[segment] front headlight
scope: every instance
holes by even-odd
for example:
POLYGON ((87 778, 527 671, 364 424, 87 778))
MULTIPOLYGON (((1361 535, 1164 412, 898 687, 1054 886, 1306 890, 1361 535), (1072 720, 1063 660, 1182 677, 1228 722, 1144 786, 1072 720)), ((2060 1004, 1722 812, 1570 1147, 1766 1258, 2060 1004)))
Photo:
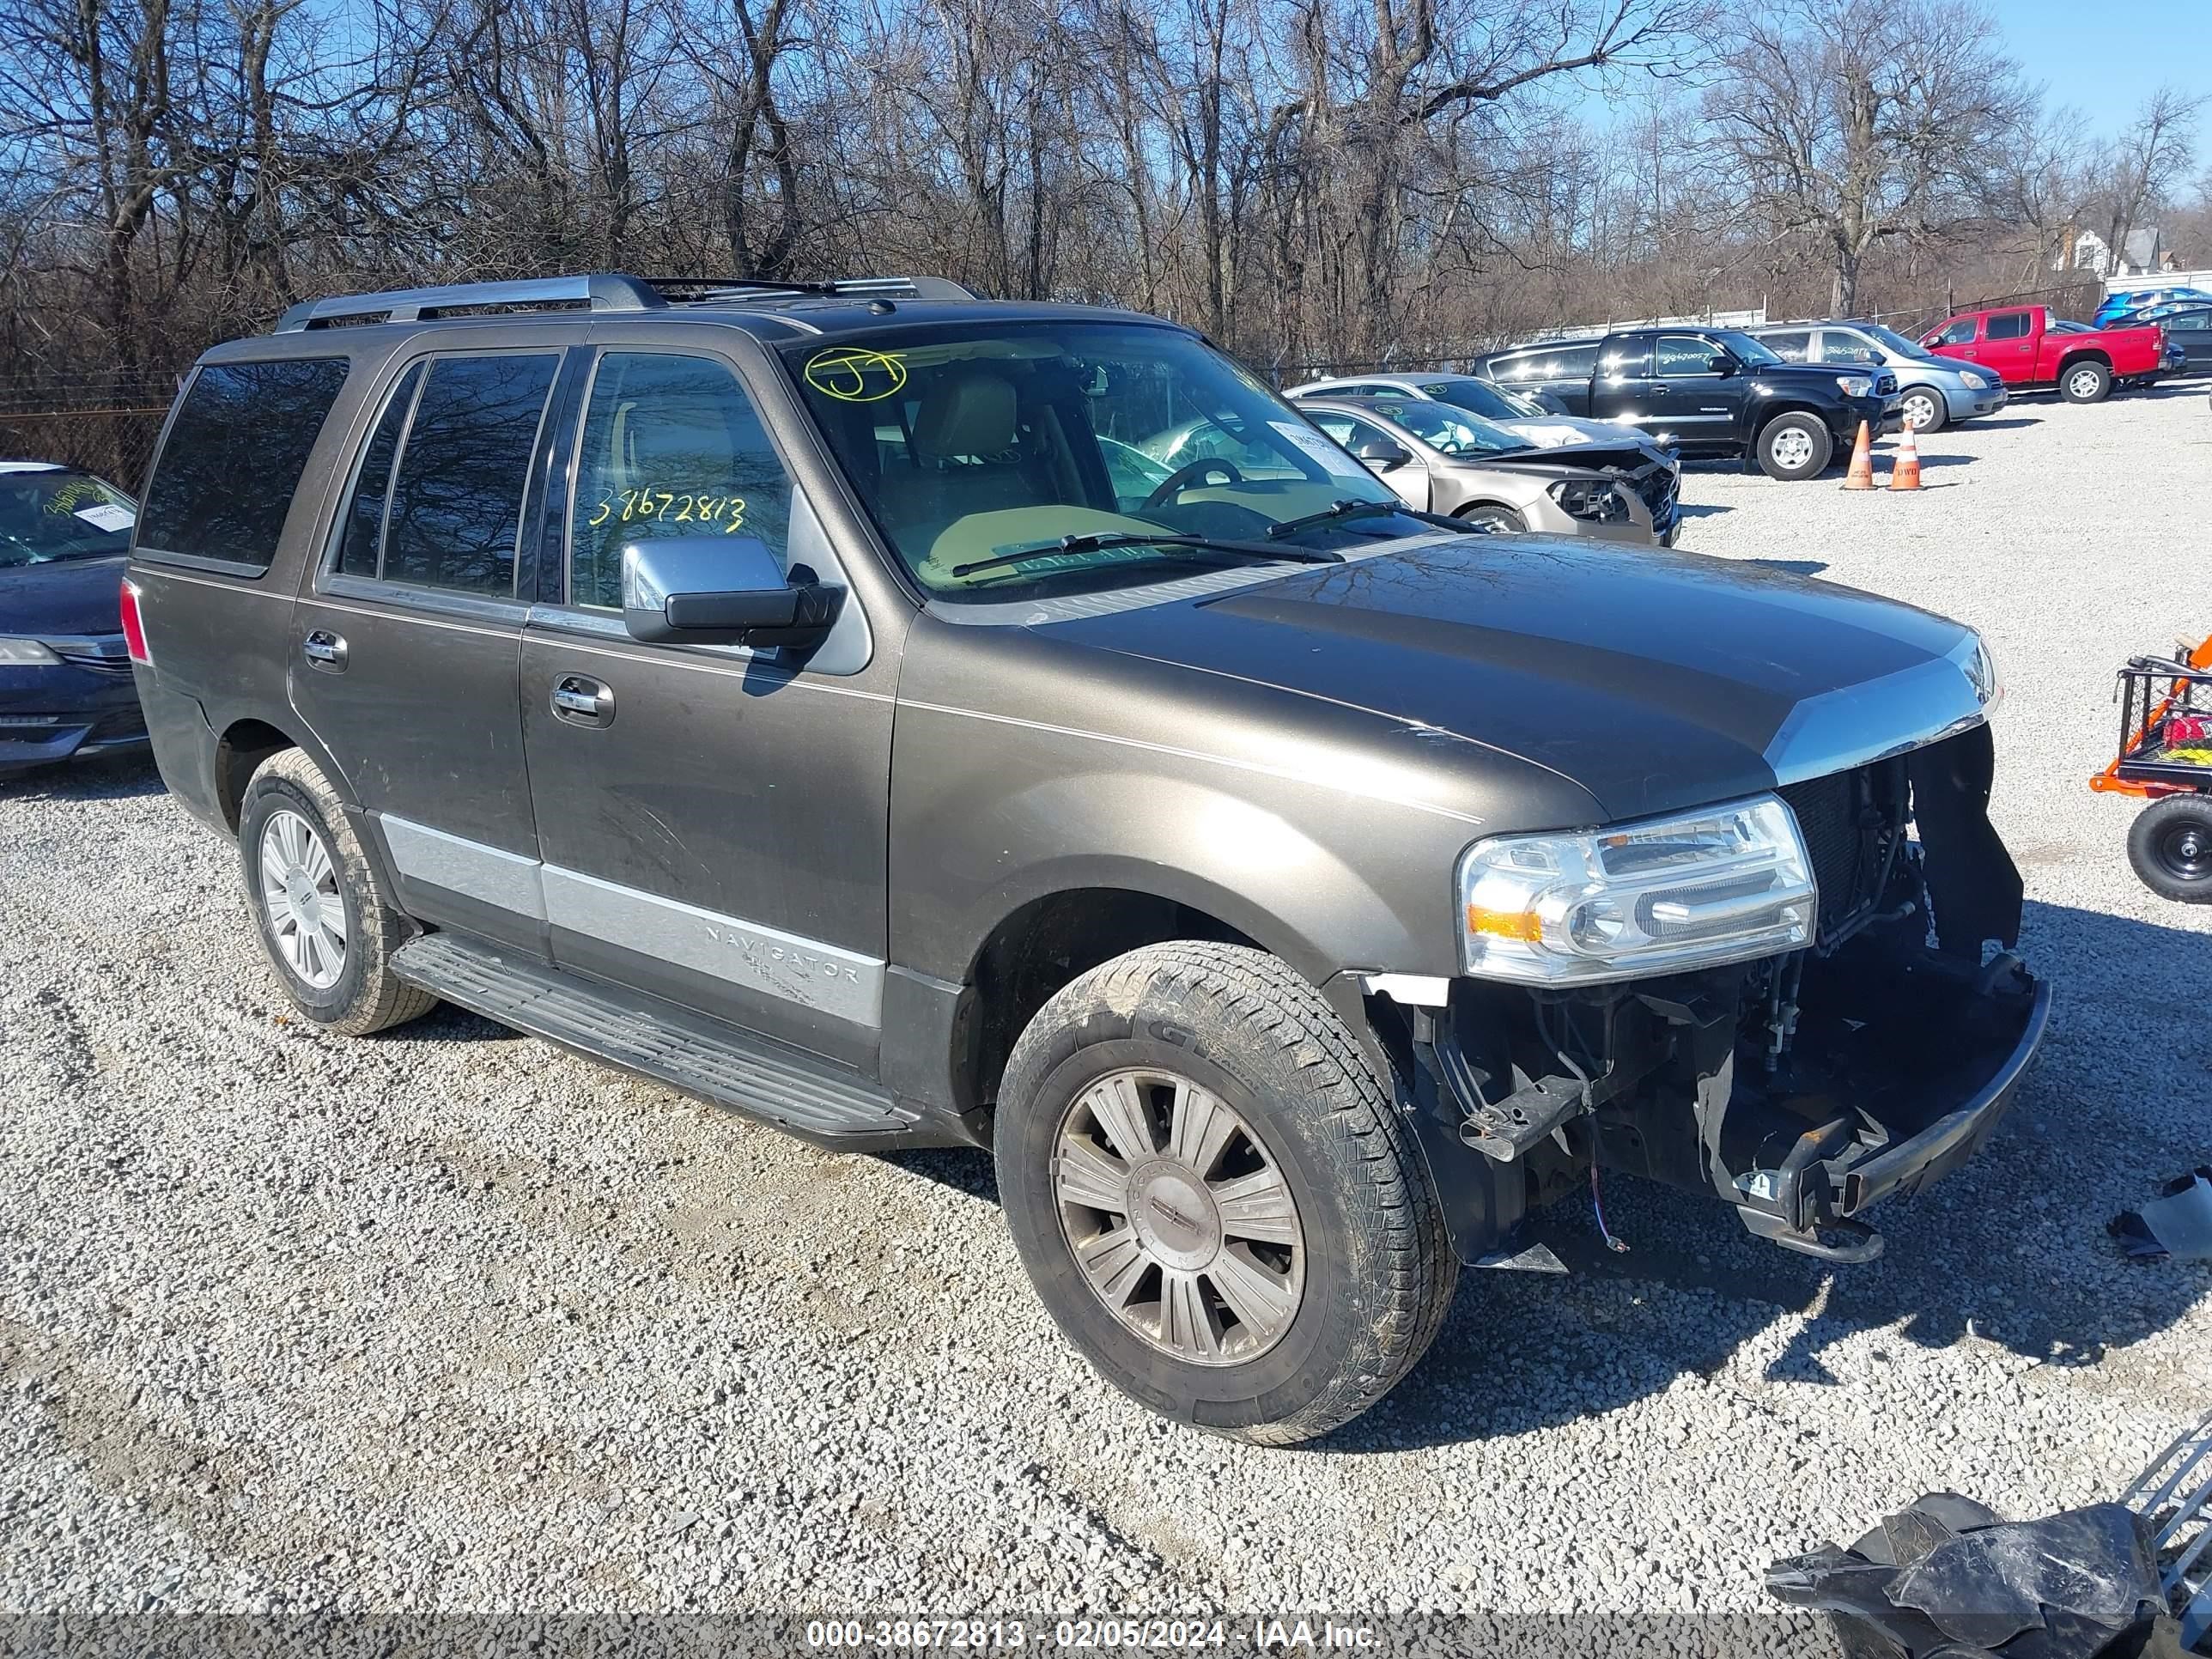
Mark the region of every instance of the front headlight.
POLYGON ((43 643, 34 639, 0 637, 0 666, 57 665, 61 659, 43 643))
POLYGON ((1601 480, 1562 479, 1549 485, 1548 492, 1562 509, 1575 519, 1600 523, 1625 522, 1631 517, 1628 507, 1612 483, 1601 480))
POLYGON ((1869 376, 1851 375, 1839 378, 1839 386, 1844 396, 1855 398, 1869 397, 1872 392, 1875 382, 1869 376))
POLYGON ((1589 832, 1498 837, 1477 842, 1462 855, 1457 872, 1463 971, 1473 976, 1543 985, 1591 983, 1698 969, 1802 949, 1813 941, 1817 887, 1794 814, 1778 797, 1764 795, 1729 805, 1589 832))
POLYGON ((1960 377, 1962 384, 1968 389, 1978 391, 1988 389, 1990 381, 1982 374, 1970 371, 1960 371, 1960 377))
POLYGON ((2001 702, 2003 693, 2002 683, 1991 653, 1984 641, 1977 635, 1964 665, 1964 671, 1983 709, 1990 712, 2001 702))

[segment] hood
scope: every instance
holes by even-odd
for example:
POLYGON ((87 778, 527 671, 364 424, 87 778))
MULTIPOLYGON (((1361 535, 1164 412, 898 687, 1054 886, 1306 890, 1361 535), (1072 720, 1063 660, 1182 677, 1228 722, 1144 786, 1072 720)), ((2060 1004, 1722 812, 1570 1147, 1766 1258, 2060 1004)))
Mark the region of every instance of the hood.
POLYGON ((1632 435, 1607 441, 1582 441, 1503 454, 1449 458, 1454 463, 1480 467, 1500 466, 1542 468, 1561 472, 1591 470, 1634 472, 1656 464, 1668 464, 1668 458, 1647 441, 1632 435))
POLYGON ((0 634, 42 638, 114 635, 121 630, 119 591, 127 560, 123 555, 64 560, 0 568, 0 634))
POLYGON ((1449 537, 1231 591, 1050 624, 1048 633, 1102 649, 1193 667, 1364 709, 1437 735, 1469 739, 1465 759, 1480 765, 1481 748, 1504 751, 1578 783, 1612 823, 1735 798, 1845 769, 1978 721, 1978 638, 1955 623, 1892 601, 1746 564, 1654 549, 1627 554, 1607 545, 1553 537, 1449 537))
POLYGON ((1638 429, 1616 423, 1571 416, 1532 417, 1493 422, 1536 447, 1553 448, 1584 444, 1595 441, 1616 444, 1634 443, 1641 435, 1638 429))

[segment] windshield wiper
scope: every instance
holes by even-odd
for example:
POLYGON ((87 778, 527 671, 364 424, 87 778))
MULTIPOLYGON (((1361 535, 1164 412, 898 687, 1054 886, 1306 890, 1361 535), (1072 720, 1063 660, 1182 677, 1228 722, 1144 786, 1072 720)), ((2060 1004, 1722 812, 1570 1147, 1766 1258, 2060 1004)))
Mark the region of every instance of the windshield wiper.
POLYGON ((1401 502, 1346 500, 1336 501, 1329 508, 1274 525, 1266 532, 1270 542, 1319 525, 1363 516, 1392 514, 1463 532, 1473 532, 1475 527, 1464 521, 1413 509, 1401 502))
POLYGON ((957 579, 988 569, 1017 564, 1042 556, 1135 546, 1192 549, 1255 562, 1342 562, 1343 556, 1337 552, 1281 547, 1264 544, 1173 532, 1102 532, 1071 535, 953 566, 951 574, 957 579))

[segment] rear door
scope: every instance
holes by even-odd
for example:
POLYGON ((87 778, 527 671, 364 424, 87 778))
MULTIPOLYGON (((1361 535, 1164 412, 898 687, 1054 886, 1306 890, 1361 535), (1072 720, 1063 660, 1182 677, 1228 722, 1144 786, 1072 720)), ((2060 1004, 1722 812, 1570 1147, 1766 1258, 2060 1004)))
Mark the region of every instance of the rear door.
POLYGON ((597 326, 558 534, 551 536, 521 649, 522 725, 539 841, 551 948, 556 962, 870 1071, 878 1055, 887 943, 887 831, 896 645, 878 650, 857 592, 848 594, 835 635, 804 659, 772 649, 641 643, 628 635, 620 612, 622 548, 653 538, 737 535, 760 539, 784 564, 809 566, 825 584, 851 586, 783 447, 804 434, 774 434, 762 412, 775 399, 768 366, 673 337, 665 325, 605 323, 597 326))
POLYGON ((1595 419, 1632 423, 1656 432, 1667 426, 1664 410, 1655 396, 1656 383, 1652 375, 1650 343, 1647 336, 1607 340, 1595 352, 1587 413, 1595 419))
POLYGON ((288 670, 292 703, 349 781, 386 849, 409 913, 542 954, 545 940, 536 877, 538 841, 517 702, 517 671, 526 604, 518 595, 518 555, 531 496, 529 484, 565 342, 581 329, 533 328, 527 349, 514 346, 515 330, 440 332, 387 366, 327 545, 294 611, 288 670))
POLYGON ((2039 337, 2039 313, 2030 308, 1988 313, 1976 353, 1977 360, 1998 373, 2008 383, 2049 377, 2039 374, 2035 354, 2039 337))

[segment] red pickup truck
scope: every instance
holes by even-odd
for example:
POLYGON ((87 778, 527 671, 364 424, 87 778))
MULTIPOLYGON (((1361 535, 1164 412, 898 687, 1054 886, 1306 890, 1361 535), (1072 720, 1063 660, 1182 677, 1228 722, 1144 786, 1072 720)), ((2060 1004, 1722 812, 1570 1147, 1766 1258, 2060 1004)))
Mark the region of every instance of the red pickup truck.
POLYGON ((2165 330, 2155 325, 2096 330, 2056 323, 2045 307, 1984 309, 1955 315, 1923 338, 1923 346, 1941 355, 1965 359, 1996 371, 2008 388, 2056 387, 2067 401, 2087 404, 2103 400, 2116 384, 2148 383, 2168 368, 2165 330))

